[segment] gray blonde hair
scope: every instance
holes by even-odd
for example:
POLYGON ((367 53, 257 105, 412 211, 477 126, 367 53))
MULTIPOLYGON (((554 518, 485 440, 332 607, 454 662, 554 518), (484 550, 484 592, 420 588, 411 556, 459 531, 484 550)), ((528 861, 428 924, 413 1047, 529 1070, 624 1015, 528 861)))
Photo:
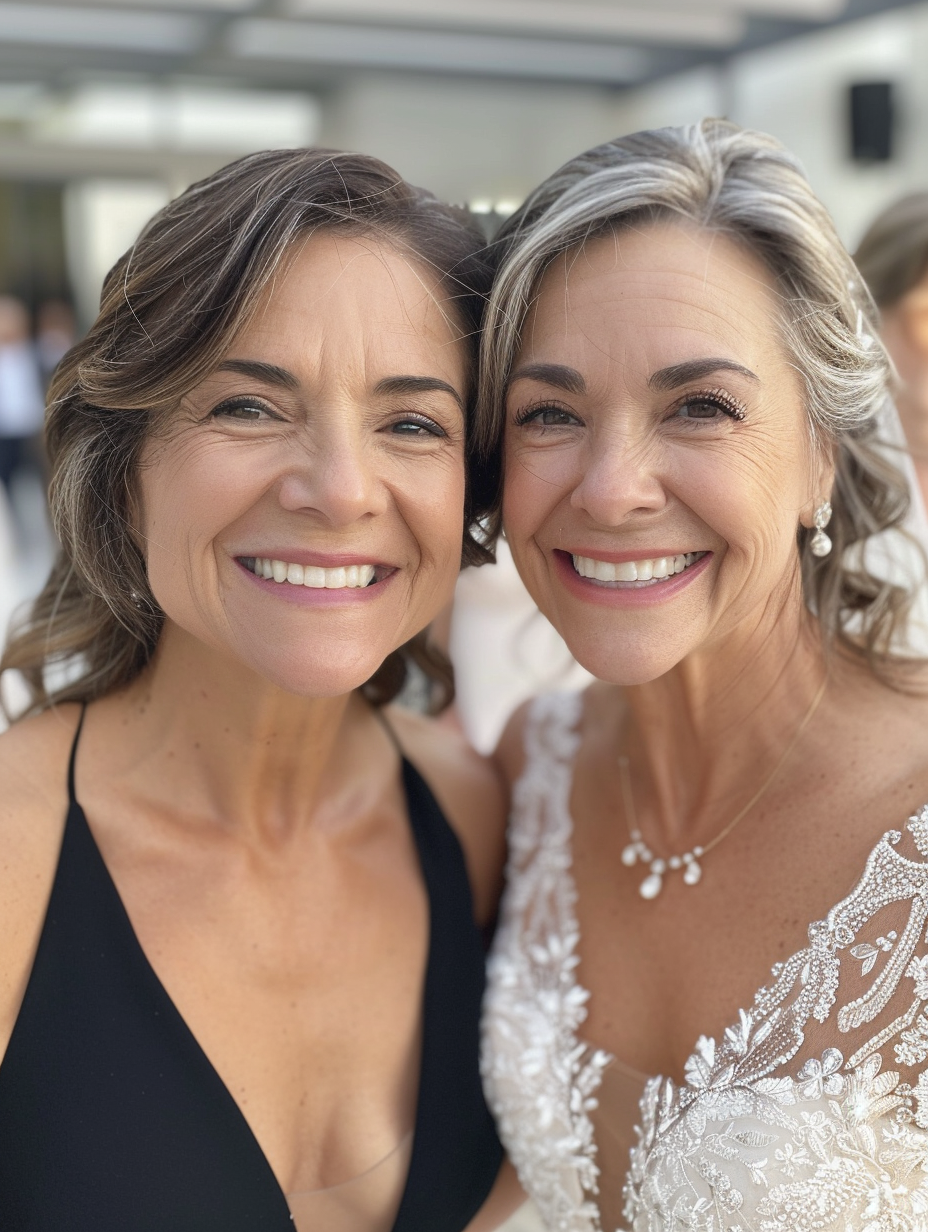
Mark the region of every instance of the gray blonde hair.
POLYGON ((816 198, 797 160, 773 138, 715 118, 695 125, 641 132, 603 144, 570 161, 541 185, 500 231, 494 248, 495 280, 487 310, 481 359, 480 440, 497 495, 490 534, 499 530, 501 447, 506 387, 525 320, 545 271, 556 257, 607 231, 664 220, 684 219, 723 233, 755 253, 773 275, 780 298, 785 346, 803 381, 813 443, 836 450, 834 513, 828 532, 835 546, 831 555, 821 559, 805 549, 810 531, 798 528, 804 600, 820 621, 827 646, 840 645, 863 655, 880 678, 893 678, 894 648, 904 638, 912 593, 874 575, 848 552, 882 530, 900 526, 909 508, 908 483, 877 443, 878 423, 889 393, 890 363, 877 337, 876 309, 824 206, 816 198))
MULTIPOLYGON (((381 161, 362 155, 328 150, 300 149, 262 152, 237 161, 187 190, 158 213, 105 279, 99 316, 85 338, 61 362, 50 387, 46 435, 51 470, 50 505, 61 548, 47 583, 7 643, 0 669, 18 669, 31 691, 30 714, 58 701, 90 701, 130 682, 151 660, 165 619, 148 584, 145 560, 132 534, 131 515, 140 452, 147 438, 169 425, 181 398, 215 367, 298 242, 318 230, 372 235, 391 243, 429 267, 456 317, 474 369, 479 322, 490 279, 484 237, 470 217, 412 186, 381 161)), ((450 663, 420 635, 391 656, 364 689, 374 703, 388 702, 402 687, 410 660, 426 673, 438 706, 453 695, 450 663)), ((473 405, 467 414, 468 480, 463 563, 481 563, 489 554, 470 530, 480 511, 473 471, 473 405)))

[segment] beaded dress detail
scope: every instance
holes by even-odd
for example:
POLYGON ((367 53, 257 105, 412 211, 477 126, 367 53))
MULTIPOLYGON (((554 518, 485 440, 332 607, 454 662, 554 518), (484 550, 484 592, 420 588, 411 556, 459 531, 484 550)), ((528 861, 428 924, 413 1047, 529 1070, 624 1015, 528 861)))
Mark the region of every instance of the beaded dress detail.
POLYGON ((598 1101, 614 1059, 581 1038, 589 994, 579 983, 569 797, 582 700, 578 694, 550 694, 533 703, 526 723, 526 767, 514 791, 507 892, 491 961, 485 1007, 483 1066, 485 1086, 509 1155, 551 1232, 928 1232, 928 806, 875 843, 855 889, 808 929, 807 947, 773 967, 769 982, 719 1039, 700 1037, 686 1066, 683 1084, 659 1076, 647 1079, 638 1108, 637 1144, 631 1150, 620 1213, 604 1220, 599 1195, 618 1179, 599 1174, 598 1149, 609 1129, 598 1101))

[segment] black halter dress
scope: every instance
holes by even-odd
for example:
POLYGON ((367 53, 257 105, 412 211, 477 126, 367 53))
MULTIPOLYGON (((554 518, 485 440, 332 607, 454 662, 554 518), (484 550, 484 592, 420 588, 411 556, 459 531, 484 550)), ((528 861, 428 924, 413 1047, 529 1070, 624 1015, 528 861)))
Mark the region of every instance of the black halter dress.
MULTIPOLYGON (((197 1042, 146 959, 74 792, 74 764, 80 726, 72 750, 68 776, 69 806, 55 878, 30 978, 0 1073, 0 1229, 4 1232, 293 1232, 288 1202, 243 1114, 197 1042)), ((430 943, 424 985, 421 1073, 410 1165, 393 1232, 461 1232, 489 1194, 502 1160, 502 1150, 483 1097, 478 1068, 478 1022, 484 983, 484 957, 461 848, 425 781, 404 757, 402 773, 410 819, 430 904, 430 943)))

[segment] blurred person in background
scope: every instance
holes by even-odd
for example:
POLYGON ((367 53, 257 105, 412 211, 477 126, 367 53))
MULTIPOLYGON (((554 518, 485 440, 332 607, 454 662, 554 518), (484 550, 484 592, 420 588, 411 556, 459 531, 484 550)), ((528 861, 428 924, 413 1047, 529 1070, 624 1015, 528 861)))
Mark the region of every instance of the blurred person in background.
POLYGON ((36 314, 36 350, 43 378, 48 383, 57 365, 76 341, 76 330, 74 312, 70 304, 60 299, 45 300, 40 304, 36 314))
POLYGON ((107 278, 97 323, 58 368, 50 392, 48 434, 60 559, 0 663, 25 677, 32 702, 0 740, 0 1220, 5 1232, 82 1228, 109 1232, 478 1232, 498 1225, 502 1151, 479 1083, 478 1020, 485 971, 481 931, 493 920, 502 876, 504 805, 498 776, 461 738, 391 706, 413 659, 426 671, 436 707, 449 698, 449 670, 421 633, 450 598, 461 563, 487 557, 471 528, 481 513, 480 477, 470 465, 476 334, 489 270, 472 223, 371 158, 316 149, 253 154, 193 186, 159 213, 107 278))
POLYGON ((25 468, 41 474, 41 446, 39 442, 44 416, 44 398, 37 354, 32 338, 30 317, 26 307, 18 298, 0 295, 0 482, 11 500, 14 477, 25 468))
POLYGON ((868 228, 855 253, 855 261, 881 313, 881 336, 896 369, 898 380, 895 396, 906 439, 924 498, 928 502, 928 191, 907 195, 883 211, 868 228))
POLYGON ((881 447, 891 365, 876 335, 876 308, 795 158, 774 139, 716 119, 626 136, 581 154, 548 179, 502 229, 484 337, 480 408, 488 461, 503 473, 499 518, 528 591, 596 682, 582 693, 549 693, 515 713, 497 754, 513 789, 508 882, 490 966, 484 1055, 487 1091, 507 1150, 549 1228, 615 1232, 926 1228, 928 1195, 928 670, 908 644, 914 587, 874 574, 863 549, 877 534, 898 535, 911 501, 910 485, 881 447))

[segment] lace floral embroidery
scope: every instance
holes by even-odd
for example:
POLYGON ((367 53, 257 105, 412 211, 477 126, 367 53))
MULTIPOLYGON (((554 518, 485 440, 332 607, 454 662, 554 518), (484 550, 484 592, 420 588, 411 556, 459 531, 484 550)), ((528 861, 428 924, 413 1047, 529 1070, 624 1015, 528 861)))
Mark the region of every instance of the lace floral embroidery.
MULTIPOLYGON (((922 953, 928 916, 928 863, 901 855, 899 831, 891 831, 878 842, 854 891, 808 931, 808 947, 773 969, 770 982, 718 1041, 701 1037, 686 1067, 684 1085, 654 1077, 641 1097, 639 1137, 625 1183, 625 1219, 632 1232, 819 1232, 928 1232, 928 1070, 918 1070, 928 1059, 928 954, 922 953), (826 1024, 836 1044, 802 1060, 799 1054, 811 1024, 826 1024), (842 973, 852 973, 858 995, 843 999, 842 973), (891 908, 896 927, 876 929, 876 917, 891 908)), ((586 1016, 587 993, 576 980, 578 934, 570 862, 569 792, 580 700, 575 695, 552 695, 535 702, 526 729, 526 769, 515 793, 507 899, 491 965, 486 1011, 484 1066, 487 1090, 512 1158, 549 1227, 560 1232, 599 1232, 596 1150, 590 1114, 609 1055, 585 1048, 576 1036, 586 1016)), ((928 858, 928 807, 907 826, 920 855, 928 858)))

